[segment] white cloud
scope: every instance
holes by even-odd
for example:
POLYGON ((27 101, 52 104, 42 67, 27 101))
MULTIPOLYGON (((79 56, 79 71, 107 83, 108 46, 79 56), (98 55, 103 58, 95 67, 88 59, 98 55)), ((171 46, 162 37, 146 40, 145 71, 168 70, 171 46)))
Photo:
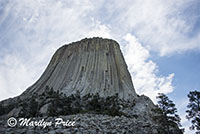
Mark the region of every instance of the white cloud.
POLYGON ((92 23, 93 21, 92 26, 94 26, 94 29, 86 35, 88 36, 86 37, 97 37, 108 38, 112 38, 112 36, 110 34, 110 30, 106 25, 102 24, 100 23, 102 22, 96 21, 92 18, 92 23))
POLYGON ((132 78, 136 91, 140 94, 144 94, 148 96, 155 102, 156 97, 158 93, 164 93, 166 94, 172 92, 174 88, 172 85, 172 82, 174 75, 173 73, 168 75, 169 76, 159 76, 157 75, 158 69, 157 65, 153 61, 149 60, 150 54, 148 50, 140 44, 136 37, 130 34, 127 34, 124 38, 127 42, 127 43, 123 49, 124 54, 126 62, 127 62, 130 73, 131 71, 132 78))
MULTIPOLYGON (((172 54, 189 50, 200 49, 199 40, 200 42, 200 32, 196 32, 193 36, 189 36, 194 31, 196 23, 199 21, 199 16, 198 12, 194 13, 184 13, 191 10, 198 1, 199 0, 175 0, 171 1, 143 0, 126 0, 122 1, 118 0, 108 1, 103 0, 96 2, 89 0, 82 1, 78 0, 60 1, 51 0, 47 2, 43 0, 17 0, 9 3, 5 7, 0 24, 3 23, 10 14, 14 19, 10 20, 10 24, 19 28, 13 30, 21 30, 27 34, 34 33, 30 38, 35 40, 39 40, 37 44, 41 44, 41 42, 56 44, 60 44, 77 40, 86 36, 92 36, 88 33, 99 27, 92 25, 93 21, 91 18, 93 18, 95 22, 100 22, 102 26, 98 28, 103 32, 103 26, 109 27, 110 33, 114 37, 119 40, 121 40, 122 35, 129 33, 136 35, 142 42, 145 47, 148 44, 151 51, 156 51, 162 55, 172 54), (19 22, 24 25, 19 26, 19 22)), ((97 35, 109 37, 110 36, 99 33, 97 35)))
POLYGON ((21 62, 18 56, 17 58, 17 55, 7 55, 3 60, 3 65, 0 66, 0 84, 1 90, 0 99, 5 99, 9 97, 13 97, 22 93, 22 91, 32 84, 33 80, 36 79, 36 75, 38 70, 38 68, 31 68, 25 64, 22 64, 22 60, 21 62))
MULTIPOLYGON (((200 44, 199 46, 200 38, 200 32, 196 32, 192 37, 190 33, 194 33, 194 29, 199 28, 194 26, 199 22, 199 11, 193 12, 188 12, 193 9, 196 4, 198 4, 198 0, 172 0, 168 1, 148 0, 126 0, 122 1, 118 0, 114 0, 116 1, 105 2, 104 9, 100 8, 99 12, 104 10, 105 18, 103 19, 105 23, 112 25, 112 29, 119 35, 118 37, 123 35, 127 33, 131 33, 137 36, 143 43, 143 45, 150 45, 151 51, 155 51, 159 53, 163 56, 165 55, 174 54, 182 52, 189 50, 193 50, 197 49, 200 50, 200 44)), ((97 18, 99 18, 103 16, 97 11, 95 13, 100 14, 100 17, 98 15, 97 18)))

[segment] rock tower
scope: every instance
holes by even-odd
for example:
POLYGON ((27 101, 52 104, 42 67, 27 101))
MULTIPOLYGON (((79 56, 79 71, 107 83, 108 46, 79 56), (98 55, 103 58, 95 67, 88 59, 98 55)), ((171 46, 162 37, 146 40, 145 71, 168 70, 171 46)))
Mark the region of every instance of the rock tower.
POLYGON ((102 97, 112 96, 116 94, 122 99, 126 100, 137 96, 132 82, 131 77, 124 59, 120 49, 119 45, 116 41, 108 39, 96 38, 89 38, 91 39, 86 39, 63 46, 56 51, 51 60, 45 71, 36 83, 29 87, 23 95, 36 92, 40 94, 44 92, 46 86, 53 87, 54 91, 59 91, 67 95, 70 95, 78 91, 82 96, 88 94, 94 94, 98 93, 102 97))

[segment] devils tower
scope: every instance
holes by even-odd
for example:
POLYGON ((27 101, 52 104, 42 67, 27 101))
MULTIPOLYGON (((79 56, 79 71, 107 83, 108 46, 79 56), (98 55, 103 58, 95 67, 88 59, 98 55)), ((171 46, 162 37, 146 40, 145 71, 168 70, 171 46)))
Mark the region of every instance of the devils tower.
POLYGON ((66 133, 82 133, 87 134, 106 133, 121 134, 125 133, 132 134, 182 134, 177 125, 174 124, 167 128, 163 124, 159 118, 163 116, 156 111, 158 109, 148 97, 143 95, 140 96, 136 94, 130 75, 119 45, 116 41, 110 39, 94 38, 87 38, 80 41, 74 42, 63 46, 56 51, 44 72, 39 79, 19 96, 5 100, 0 102, 0 133, 26 133, 30 134, 35 133, 57 133, 61 134, 66 133), (70 119, 75 121, 75 125, 72 127, 58 127, 51 125, 44 129, 38 126, 34 126, 34 121, 42 120, 51 121, 58 117, 68 121, 70 119), (9 127, 7 120, 13 117, 19 120, 23 118, 28 118, 32 120, 33 126, 20 126, 20 124, 13 124, 16 126, 9 127))
POLYGON ((131 79, 130 73, 128 71, 127 66, 120 50, 119 44, 113 40, 97 38, 91 39, 84 39, 80 41, 63 46, 56 51, 44 73, 42 75, 40 79, 32 86, 26 90, 25 94, 31 94, 35 92, 40 94, 44 91, 46 86, 54 87, 52 88, 56 91, 59 91, 67 95, 69 95, 79 91, 82 96, 88 94, 94 94, 98 93, 102 97, 112 96, 118 94, 120 98, 125 99, 133 98, 137 96, 134 89, 131 79))

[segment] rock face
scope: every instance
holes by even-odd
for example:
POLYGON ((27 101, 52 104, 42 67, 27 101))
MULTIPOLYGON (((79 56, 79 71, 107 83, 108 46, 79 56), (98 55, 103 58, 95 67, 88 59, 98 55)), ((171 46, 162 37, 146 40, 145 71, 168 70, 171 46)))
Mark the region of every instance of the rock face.
POLYGON ((53 87, 54 91, 59 91, 67 95, 70 95, 79 91, 82 96, 88 94, 94 94, 98 93, 102 97, 112 96, 118 94, 120 98, 127 100, 127 99, 137 97, 131 80, 131 77, 128 71, 127 66, 121 53, 119 45, 116 41, 107 39, 97 38, 90 39, 84 39, 80 41, 63 46, 56 51, 51 60, 48 66, 45 71, 37 82, 25 91, 24 95, 29 94, 35 93, 42 94, 44 91, 46 86, 53 87))

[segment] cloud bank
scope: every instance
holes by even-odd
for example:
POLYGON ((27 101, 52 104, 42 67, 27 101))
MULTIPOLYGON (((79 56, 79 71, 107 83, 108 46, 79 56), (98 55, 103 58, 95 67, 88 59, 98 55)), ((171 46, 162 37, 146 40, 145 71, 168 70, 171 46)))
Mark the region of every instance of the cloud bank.
POLYGON ((130 74, 131 72, 133 82, 136 90, 138 94, 144 94, 148 96, 155 102, 157 101, 155 100, 158 93, 164 93, 166 94, 172 92, 174 88, 172 85, 172 82, 174 75, 173 73, 165 77, 163 76, 159 76, 157 75, 158 69, 157 65, 153 61, 149 60, 150 54, 148 50, 139 43, 137 38, 134 36, 130 34, 127 34, 124 38, 127 43, 124 47, 123 50, 125 58, 129 68, 130 74))
POLYGON ((148 0, 125 0, 123 1, 117 0, 114 1, 104 2, 101 8, 97 8, 98 10, 94 13, 100 15, 95 18, 100 19, 103 15, 98 12, 104 10, 104 18, 101 20, 105 23, 112 25, 114 30, 119 36, 123 36, 124 34, 132 32, 137 38, 141 40, 143 45, 149 45, 151 51, 156 51, 162 56, 167 56, 165 55, 180 53, 189 50, 200 49, 199 41, 200 41, 199 23, 200 17, 199 15, 200 11, 199 7, 200 3, 198 0, 172 0, 166 1, 148 0))

